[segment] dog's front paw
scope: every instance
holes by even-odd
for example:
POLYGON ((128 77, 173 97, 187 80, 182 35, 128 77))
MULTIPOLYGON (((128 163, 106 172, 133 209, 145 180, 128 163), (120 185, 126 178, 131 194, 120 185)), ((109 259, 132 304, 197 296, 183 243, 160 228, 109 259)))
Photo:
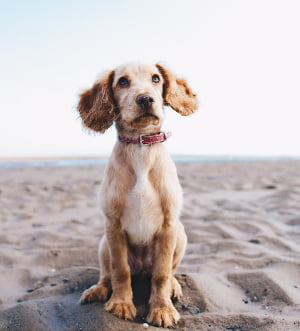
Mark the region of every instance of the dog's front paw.
POLYGON ((164 307, 151 309, 147 317, 147 322, 154 325, 159 326, 165 327, 165 328, 169 327, 173 327, 177 323, 180 318, 179 314, 175 308, 171 306, 166 306, 168 307, 164 307))
POLYGON ((101 283, 99 284, 94 285, 88 289, 84 291, 80 299, 80 301, 82 304, 97 301, 102 301, 100 302, 106 301, 109 295, 111 289, 107 286, 101 283))
POLYGON ((118 301, 114 299, 110 299, 106 304, 106 308, 105 306, 106 311, 108 311, 112 313, 116 316, 120 318, 131 320, 135 319, 136 313, 136 309, 132 302, 128 301, 118 301))

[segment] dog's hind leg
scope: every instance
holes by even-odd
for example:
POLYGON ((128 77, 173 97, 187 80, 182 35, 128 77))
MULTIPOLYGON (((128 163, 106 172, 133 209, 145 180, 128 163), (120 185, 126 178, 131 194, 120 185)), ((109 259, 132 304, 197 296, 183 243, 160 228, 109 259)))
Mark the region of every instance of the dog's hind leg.
POLYGON ((108 245, 105 235, 100 242, 99 247, 99 262, 101 270, 99 283, 92 286, 89 289, 85 290, 80 299, 81 303, 88 303, 96 301, 100 301, 103 302, 107 300, 112 290, 110 271, 110 261, 108 245))
MULTIPOLYGON (((175 251, 173 257, 173 273, 174 273, 180 263, 185 252, 187 241, 187 236, 186 236, 184 228, 181 222, 180 221, 178 222, 177 239, 175 251)), ((173 274, 172 281, 172 291, 171 295, 173 299, 178 300, 182 295, 182 291, 181 286, 173 274)))

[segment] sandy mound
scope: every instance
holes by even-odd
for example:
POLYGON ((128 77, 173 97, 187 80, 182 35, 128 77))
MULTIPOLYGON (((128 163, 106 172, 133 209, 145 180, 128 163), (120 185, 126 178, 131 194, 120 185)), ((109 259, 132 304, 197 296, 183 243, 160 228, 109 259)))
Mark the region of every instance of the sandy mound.
MULTIPOLYGON (((182 218, 189 240, 186 254, 178 271, 178 278, 183 287, 184 298, 175 304, 182 317, 176 329, 183 330, 300 330, 300 161, 282 162, 184 163, 178 165, 179 176, 185 193, 185 203, 182 218)), ((100 303, 80 305, 79 300, 82 291, 98 280, 97 244, 105 228, 98 208, 97 195, 103 172, 103 166, 0 169, 0 320, 0 330, 145 330, 143 319, 147 311, 147 295, 150 283, 135 284, 135 300, 139 314, 135 322, 123 321, 104 311, 104 305, 100 303)), ((158 329, 148 325, 148 329, 158 329)))

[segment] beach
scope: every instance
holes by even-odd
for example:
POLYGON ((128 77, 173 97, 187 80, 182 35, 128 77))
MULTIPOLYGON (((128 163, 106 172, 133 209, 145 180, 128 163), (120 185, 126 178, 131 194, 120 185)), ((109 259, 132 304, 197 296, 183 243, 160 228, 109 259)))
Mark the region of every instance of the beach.
MULTIPOLYGON (((209 162, 177 163, 178 174, 184 193, 184 204, 181 217, 188 237, 188 243, 186 253, 177 271, 177 277, 183 288, 184 297, 175 304, 182 317, 175 329, 182 330, 232 330, 236 331, 257 330, 300 330, 300 161, 286 161, 209 162)), ((99 269, 97 254, 99 240, 104 232, 104 220, 99 207, 99 188, 103 177, 105 165, 80 165, 82 166, 0 168, 0 330, 156 330, 160 328, 145 324, 145 303, 139 294, 148 284, 137 286, 135 292, 139 315, 135 321, 120 320, 104 310, 104 303, 80 304, 79 299, 84 290, 98 281, 99 269)))

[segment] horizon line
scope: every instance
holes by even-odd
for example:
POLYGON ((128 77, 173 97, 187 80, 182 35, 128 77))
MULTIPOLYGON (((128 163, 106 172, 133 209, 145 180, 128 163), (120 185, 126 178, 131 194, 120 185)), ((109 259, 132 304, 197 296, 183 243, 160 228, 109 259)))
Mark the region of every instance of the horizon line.
MULTIPOLYGON (((89 156, 45 156, 7 157, 0 157, 0 168, 12 168, 35 167, 53 167, 76 166, 101 165, 107 164, 110 155, 100 156, 95 156, 91 155, 89 156)), ((245 155, 237 154, 170 154, 175 163, 193 163, 216 162, 225 162, 270 161, 300 161, 300 155, 266 155, 244 154, 245 155)))

